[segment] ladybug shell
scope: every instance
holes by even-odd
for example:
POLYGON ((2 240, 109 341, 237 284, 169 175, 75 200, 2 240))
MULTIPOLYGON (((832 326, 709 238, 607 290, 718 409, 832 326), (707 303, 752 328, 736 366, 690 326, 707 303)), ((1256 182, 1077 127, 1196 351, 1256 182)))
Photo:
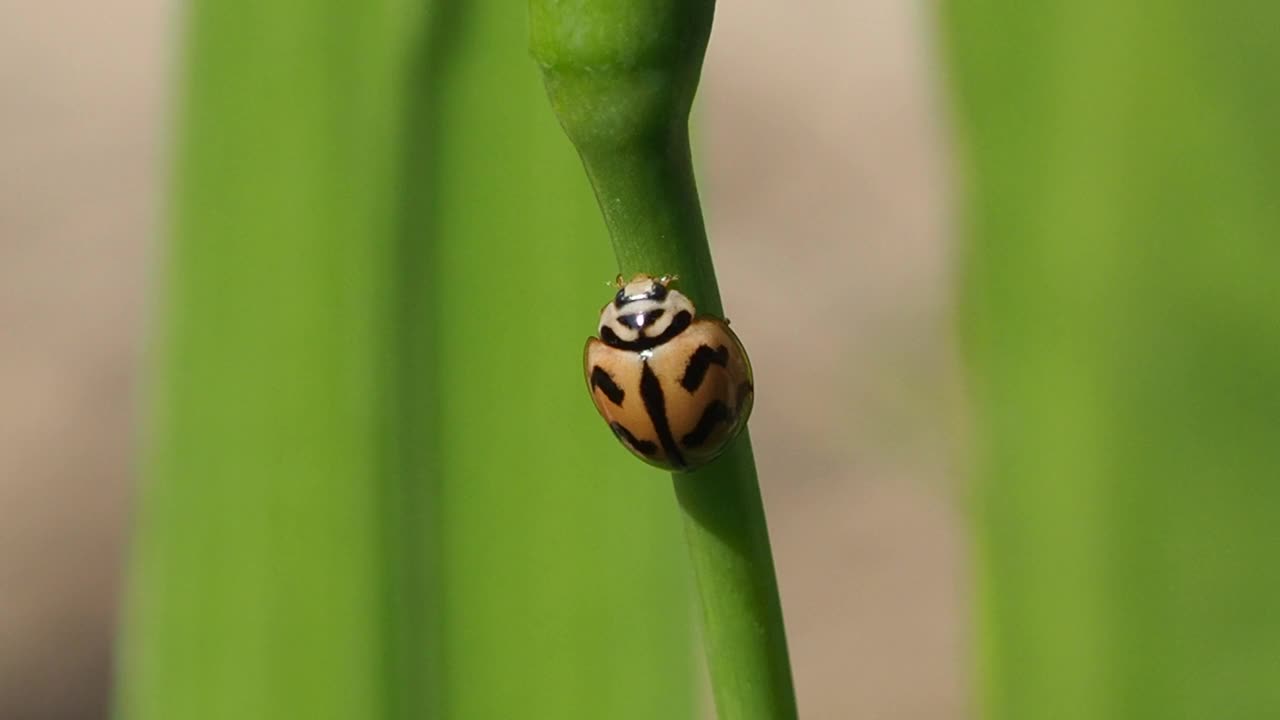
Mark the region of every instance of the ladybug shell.
POLYGON ((703 317, 695 319, 685 330, 661 345, 642 351, 614 348, 595 338, 589 338, 585 350, 585 374, 594 405, 621 442, 638 457, 651 465, 677 472, 689 471, 719 456, 744 427, 752 408, 754 392, 750 363, 738 338, 721 319, 703 317))

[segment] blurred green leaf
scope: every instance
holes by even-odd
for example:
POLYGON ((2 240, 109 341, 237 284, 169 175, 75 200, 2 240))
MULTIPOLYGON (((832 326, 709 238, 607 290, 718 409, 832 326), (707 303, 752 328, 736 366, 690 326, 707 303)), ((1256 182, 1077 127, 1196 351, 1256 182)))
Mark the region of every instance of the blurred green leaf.
POLYGON ((524 16, 501 3, 262 3, 196 0, 189 8, 171 219, 152 365, 154 371, 117 706, 121 718, 680 718, 694 710, 688 602, 678 519, 660 475, 634 462, 594 415, 582 378, 581 349, 614 273, 588 186, 546 106, 535 68, 527 61, 524 16))
POLYGON ((381 419, 395 382, 382 372, 393 332, 387 315, 396 232, 394 187, 401 57, 407 46, 406 15, 385 2, 307 9, 300 3, 261 3, 223 0, 190 4, 169 244, 153 365, 156 370, 143 471, 119 710, 127 718, 376 718, 383 712, 380 592, 385 580, 379 542, 383 464, 381 419))
POLYGON ((1275 509, 1280 506, 1280 282, 1280 202, 1280 97, 1274 91, 1274 68, 1280 66, 1280 7, 1266 4, 1173 2, 1129 6, 1097 0, 1034 5, 988 1, 948 3, 946 16, 969 194, 965 328, 977 422, 980 477, 977 499, 984 664, 983 702, 991 718, 1265 718, 1280 715, 1280 574, 1275 509))

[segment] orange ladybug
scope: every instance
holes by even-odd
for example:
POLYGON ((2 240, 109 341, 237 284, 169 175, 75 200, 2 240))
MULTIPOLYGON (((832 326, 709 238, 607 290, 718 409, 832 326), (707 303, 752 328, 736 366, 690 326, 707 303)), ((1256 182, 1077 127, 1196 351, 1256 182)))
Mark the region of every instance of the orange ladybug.
POLYGON ((670 286, 676 280, 674 276, 651 277, 641 273, 625 284, 619 275, 617 295, 600 311, 599 338, 588 338, 584 354, 586 379, 595 407, 621 442, 637 457, 652 465, 679 473, 695 469, 720 455, 745 426, 752 408, 754 391, 750 362, 742 345, 723 319, 697 315, 691 300, 670 286))

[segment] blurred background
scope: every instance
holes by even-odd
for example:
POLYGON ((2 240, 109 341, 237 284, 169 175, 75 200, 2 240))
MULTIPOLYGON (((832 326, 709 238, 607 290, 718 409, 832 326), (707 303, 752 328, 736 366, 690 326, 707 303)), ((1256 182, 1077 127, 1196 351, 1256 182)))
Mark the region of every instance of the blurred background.
MULTIPOLYGON (((1267 718, 1280 716, 1277 96, 1263 70, 1274 66, 1274 11, 1173 2, 1140 16, 1089 1, 1038 13, 1014 5, 815 1, 798 8, 754 0, 720 4, 695 113, 699 181, 721 285, 734 326, 752 352, 760 391, 751 425, 775 554, 798 696, 804 718, 1267 718)), ((507 661, 514 672, 558 664, 512 647, 539 644, 575 622, 555 614, 556 588, 633 608, 603 616, 620 643, 641 642, 623 627, 688 641, 666 479, 637 468, 596 426, 585 396, 563 410, 563 438, 590 490, 622 508, 599 527, 540 534, 521 511, 550 487, 548 507, 591 513, 580 480, 549 460, 488 460, 485 437, 466 438, 446 422, 471 405, 499 406, 467 368, 509 375, 520 367, 471 355, 465 312, 439 315, 434 294, 409 303, 441 324, 437 345, 404 362, 410 369, 457 370, 439 417, 410 419, 441 458, 441 477, 504 475, 495 487, 443 489, 439 507, 462 509, 433 541, 411 534, 436 512, 414 494, 365 496, 340 478, 327 485, 287 484, 279 496, 235 494, 272 475, 228 475, 226 496, 155 493, 146 512, 136 490, 145 471, 180 478, 182 457, 200 457, 191 477, 215 478, 224 458, 197 430, 220 419, 192 410, 192 379, 224 362, 269 365, 274 357, 219 356, 276 328, 234 334, 269 295, 252 293, 299 265, 323 279, 297 297, 384 289, 376 260, 343 254, 347 220, 382 216, 398 202, 364 183, 380 171, 354 159, 386 150, 380 139, 334 150, 290 135, 218 135, 252 113, 216 60, 244 43, 238 78, 256 75, 253 53, 364 57, 394 13, 351 24, 355 46, 321 28, 284 51, 199 3, 193 60, 184 72, 177 61, 182 11, 155 0, 100 5, 19 2, 0 9, 0 719, 101 718, 109 714, 113 672, 131 663, 138 718, 195 698, 203 717, 260 717, 192 686, 170 687, 156 667, 175 651, 234 638, 189 676, 233 685, 233 662, 260 640, 274 658, 285 638, 338 637, 306 651, 398 665, 419 637, 444 637, 443 675, 459 717, 502 717, 486 713, 484 682, 466 678, 507 661), (245 230, 246 244, 200 240, 218 235, 224 207, 253 208, 259 186, 266 203, 324 208, 340 197, 361 209, 313 230, 335 249, 316 269, 288 252, 255 256, 254 238, 305 235, 280 217, 245 230), (441 553, 444 629, 401 626, 407 616, 344 583, 381 544, 409 538, 427 548, 393 560, 370 584, 421 582, 412 560, 441 553), (296 176, 263 174, 249 159, 230 186, 217 159, 259 144, 304 159, 296 176), (488 566, 505 552, 475 538, 485 523, 516 528, 529 574, 488 566), (666 593, 649 603, 620 577, 609 574, 609 552, 628 553, 666 593), (601 531, 666 530, 666 541, 566 551, 601 531), (134 527, 147 539, 136 558, 129 659, 118 649, 134 527), (472 632, 505 615, 496 595, 529 594, 543 609, 498 630, 472 632), (295 605, 329 570, 338 578, 338 605, 295 605), (278 189, 356 168, 354 189, 339 183, 292 196, 278 189), (346 507, 383 508, 390 530, 339 518, 346 507), (368 636, 408 628, 404 646, 380 651, 368 636), (220 285, 238 260, 264 260, 266 269, 220 285), (236 615, 208 617, 221 603, 251 607, 239 636, 236 615), (270 532, 315 539, 318 557, 270 532), (618 596, 574 581, 620 580, 618 596), (330 624, 338 615, 378 615, 367 624, 330 624), (168 189, 169 171, 188 172, 186 190, 168 189), (193 108, 184 142, 174 106, 193 108), (327 278, 353 268, 355 290, 327 278), (230 297, 227 318, 201 303, 230 297), (163 249, 172 211, 178 251, 163 249), (225 598, 200 582, 231 579, 225 598)), ((474 242, 540 232, 546 256, 512 250, 512 267, 490 271, 488 258, 448 245, 429 258, 451 306, 502 307, 483 300, 530 273, 555 273, 568 312, 589 308, 561 330, 570 360, 546 360, 557 392, 581 382, 574 359, 612 271, 601 226, 571 148, 556 131, 532 62, 524 58, 523 12, 511 20, 495 1, 460 13, 429 90, 445 109, 427 123, 438 156, 429 230, 474 242), (510 174, 511 218, 493 190, 510 174)), ((370 108, 390 94, 376 73, 386 58, 340 64, 327 82, 350 82, 370 108)), ((555 679, 513 692, 526 717, 594 717, 590 712, 538 713, 555 705, 555 679)), ((591 666, 612 646, 609 635, 548 650, 591 666)), ((375 110, 339 114, 331 136, 380 126, 375 110)), ((359 675, 343 665, 306 666, 280 684, 359 675)), ((363 338, 359 302, 334 300, 331 319, 363 338)), ((339 358, 319 381, 350 376, 378 356, 339 358)), ((288 9, 263 13, 242 27, 288 28, 288 9)), ((378 677, 335 690, 378 695, 378 677)), ((517 433, 481 410, 473 421, 517 433)))

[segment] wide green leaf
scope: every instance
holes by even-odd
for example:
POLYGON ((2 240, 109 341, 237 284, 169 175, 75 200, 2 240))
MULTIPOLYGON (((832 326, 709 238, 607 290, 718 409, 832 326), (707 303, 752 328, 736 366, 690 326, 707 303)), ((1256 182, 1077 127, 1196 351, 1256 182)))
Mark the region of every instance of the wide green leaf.
POLYGON ((155 319, 152 381, 116 714, 129 720, 328 718, 681 718, 694 711, 687 583, 678 516, 660 475, 633 461, 594 414, 583 380, 581 351, 614 272, 588 185, 546 107, 536 69, 527 59, 524 17, 497 0, 464 4, 375 2, 349 4, 195 0, 187 12, 171 205, 155 319))
POLYGON ((1280 574, 1275 509, 1280 506, 1280 282, 1280 203, 1280 104, 1274 89, 1280 7, 1263 3, 1208 4, 1184 0, 1136 5, 1088 0, 1066 3, 952 2, 946 14, 968 190, 965 331, 977 422, 979 474, 977 490, 985 709, 991 718, 1265 718, 1280 714, 1280 574))

